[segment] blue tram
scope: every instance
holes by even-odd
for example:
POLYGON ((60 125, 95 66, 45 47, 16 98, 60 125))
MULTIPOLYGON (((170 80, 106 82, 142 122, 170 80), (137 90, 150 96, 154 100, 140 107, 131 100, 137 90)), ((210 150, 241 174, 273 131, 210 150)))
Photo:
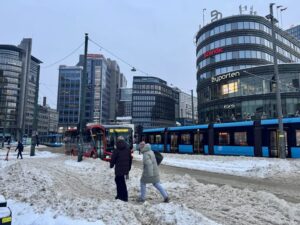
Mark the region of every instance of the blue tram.
POLYGON ((38 137, 39 141, 39 143, 50 147, 61 147, 63 144, 63 135, 61 134, 51 134, 47 135, 42 135, 38 137))
MULTIPOLYGON (((151 144, 153 150, 163 152, 196 154, 219 155, 255 156, 258 157, 279 157, 278 138, 278 119, 266 119, 268 120, 254 121, 247 121, 224 123, 206 124, 189 126, 171 127, 163 128, 143 129, 142 139, 151 144)), ((286 156, 290 158, 300 158, 300 117, 295 117, 293 118, 284 118, 283 121, 285 136, 285 142, 286 156)))

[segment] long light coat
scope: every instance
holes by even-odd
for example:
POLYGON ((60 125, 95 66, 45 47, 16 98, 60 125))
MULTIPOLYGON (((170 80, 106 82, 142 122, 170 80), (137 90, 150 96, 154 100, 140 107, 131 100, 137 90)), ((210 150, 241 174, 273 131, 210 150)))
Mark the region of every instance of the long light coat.
POLYGON ((141 148, 141 151, 143 155, 143 173, 141 178, 141 182, 144 183, 156 183, 160 182, 159 172, 155 156, 149 144, 146 144, 142 150, 141 148))

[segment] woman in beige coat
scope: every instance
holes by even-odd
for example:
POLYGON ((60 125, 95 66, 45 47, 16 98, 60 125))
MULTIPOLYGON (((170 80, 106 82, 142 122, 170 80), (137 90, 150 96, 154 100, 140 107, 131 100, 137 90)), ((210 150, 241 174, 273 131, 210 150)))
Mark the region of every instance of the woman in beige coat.
POLYGON ((155 156, 151 148, 150 144, 147 144, 141 143, 140 148, 143 155, 143 173, 140 181, 141 193, 139 200, 140 202, 144 202, 145 201, 146 193, 146 184, 148 183, 152 183, 158 190, 164 198, 164 202, 169 202, 169 198, 167 193, 164 189, 160 183, 159 171, 158 168, 155 156), (142 146, 145 145, 144 147, 142 146))

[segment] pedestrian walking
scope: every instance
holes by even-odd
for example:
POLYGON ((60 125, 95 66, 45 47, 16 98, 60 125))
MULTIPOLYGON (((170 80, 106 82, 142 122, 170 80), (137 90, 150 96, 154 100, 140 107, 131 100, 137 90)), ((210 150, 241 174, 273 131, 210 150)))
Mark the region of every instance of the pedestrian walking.
POLYGON ((144 148, 145 144, 145 141, 141 141, 139 145, 139 154, 141 154, 141 149, 144 148))
POLYGON ((125 180, 125 176, 128 176, 130 171, 132 162, 131 151, 129 146, 126 142, 123 136, 119 136, 117 141, 116 148, 113 152, 110 163, 110 168, 115 168, 115 180, 117 191, 117 195, 114 199, 119 199, 126 202, 128 201, 128 193, 126 184, 125 180))
POLYGON ((9 144, 7 147, 7 151, 6 155, 5 160, 8 161, 9 154, 11 147, 9 144))
POLYGON ((140 187, 141 191, 140 196, 138 200, 140 202, 144 202, 146 197, 146 184, 148 183, 152 183, 154 187, 158 190, 164 199, 164 202, 169 202, 169 197, 167 193, 160 183, 160 180, 159 171, 155 156, 152 150, 151 149, 151 145, 149 144, 142 145, 145 143, 141 143, 140 147, 143 146, 141 149, 141 153, 143 154, 143 171, 142 176, 140 182, 140 187))
POLYGON ((22 141, 18 141, 18 144, 16 149, 15 150, 15 151, 18 150, 17 159, 18 159, 20 155, 21 159, 23 159, 22 154, 24 147, 22 143, 20 142, 22 141))

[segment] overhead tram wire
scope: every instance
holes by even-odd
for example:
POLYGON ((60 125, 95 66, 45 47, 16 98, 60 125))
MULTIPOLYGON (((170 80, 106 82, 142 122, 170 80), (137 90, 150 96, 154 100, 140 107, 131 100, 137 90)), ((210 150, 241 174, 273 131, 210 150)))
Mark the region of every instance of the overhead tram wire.
POLYGON ((78 51, 84 44, 84 42, 81 43, 81 44, 70 53, 61 59, 55 62, 45 66, 40 66, 45 69, 48 68, 49 68, 63 61, 78 51))
POLYGON ((146 72, 134 66, 120 57, 115 54, 111 51, 101 45, 95 41, 90 38, 89 39, 90 43, 91 42, 102 49, 107 52, 111 55, 115 57, 115 58, 119 60, 130 67, 131 67, 131 71, 134 71, 132 72, 138 71, 147 76, 149 76, 149 73, 146 72))

